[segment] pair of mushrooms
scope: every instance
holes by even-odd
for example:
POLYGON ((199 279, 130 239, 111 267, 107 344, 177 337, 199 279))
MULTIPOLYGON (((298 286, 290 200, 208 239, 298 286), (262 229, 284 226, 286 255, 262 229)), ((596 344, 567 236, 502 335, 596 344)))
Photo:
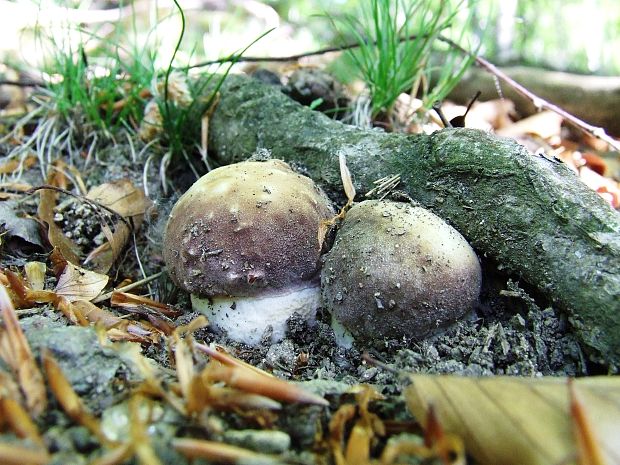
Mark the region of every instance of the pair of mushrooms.
POLYGON ((329 252, 321 259, 322 232, 334 213, 329 200, 311 179, 294 172, 285 162, 271 159, 265 162, 247 161, 215 169, 197 181, 179 200, 172 210, 165 231, 164 256, 171 278, 180 287, 190 293, 194 309, 205 314, 213 326, 226 331, 231 338, 250 345, 258 344, 269 326, 272 330, 272 341, 284 338, 287 319, 295 312, 312 322, 317 308, 322 305, 331 312, 339 344, 350 345, 352 337, 366 345, 387 338, 421 338, 459 318, 476 304, 480 288, 481 274, 479 262, 471 247, 459 233, 431 212, 409 204, 375 200, 361 202, 350 209, 329 252))

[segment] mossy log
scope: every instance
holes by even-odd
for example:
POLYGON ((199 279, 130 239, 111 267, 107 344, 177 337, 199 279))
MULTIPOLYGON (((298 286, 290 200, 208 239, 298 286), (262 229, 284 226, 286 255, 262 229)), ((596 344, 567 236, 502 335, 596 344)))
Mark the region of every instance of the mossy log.
POLYGON ((273 157, 285 160, 299 168, 330 192, 342 192, 338 156, 345 153, 359 198, 375 186, 373 182, 383 177, 397 174, 401 176, 400 190, 450 223, 466 237, 481 256, 490 258, 501 268, 533 286, 567 313, 591 359, 616 371, 620 368, 620 215, 581 182, 567 167, 557 160, 531 154, 514 141, 472 129, 446 129, 430 135, 391 134, 375 130, 361 130, 330 119, 289 99, 276 88, 242 77, 233 76, 228 78, 221 90, 221 98, 210 123, 209 149, 223 165, 247 159, 259 148, 269 149, 273 157))

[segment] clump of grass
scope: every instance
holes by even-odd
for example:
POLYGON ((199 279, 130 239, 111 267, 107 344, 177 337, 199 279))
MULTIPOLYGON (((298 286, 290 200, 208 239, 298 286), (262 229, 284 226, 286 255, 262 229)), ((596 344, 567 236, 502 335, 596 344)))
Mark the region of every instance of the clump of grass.
POLYGON ((232 68, 249 48, 273 30, 269 30, 259 36, 239 52, 235 52, 229 56, 228 65, 222 74, 205 73, 196 79, 191 80, 187 79, 187 68, 185 72, 185 80, 190 83, 189 90, 193 97, 190 102, 184 103, 170 96, 170 85, 174 59, 180 47, 185 29, 185 15, 177 0, 173 0, 180 14, 182 26, 181 32, 167 70, 165 74, 163 90, 157 102, 159 111, 162 116, 162 134, 169 148, 163 161, 164 165, 169 164, 174 157, 182 155, 193 169, 188 153, 197 146, 203 161, 209 169, 205 148, 198 146, 198 140, 196 136, 207 129, 203 126, 209 122, 205 121, 217 103, 218 92, 232 68))
POLYGON ((165 174, 169 164, 184 160, 197 175, 196 154, 200 154, 206 163, 206 154, 201 148, 200 140, 203 118, 214 105, 218 91, 232 67, 250 46, 270 31, 259 37, 239 53, 233 54, 222 74, 204 73, 198 78, 190 80, 187 70, 172 68, 185 32, 185 14, 177 1, 173 0, 181 19, 181 29, 174 52, 165 70, 157 70, 156 44, 151 44, 149 38, 154 35, 155 28, 147 35, 146 43, 139 44, 135 13, 131 21, 133 32, 118 22, 113 39, 101 37, 83 30, 74 30, 67 24, 67 36, 58 42, 52 38, 41 35, 38 41, 47 52, 43 72, 49 77, 47 85, 38 96, 36 113, 37 125, 28 141, 17 149, 23 155, 30 146, 35 150, 40 161, 42 176, 46 175, 49 166, 60 153, 67 154, 71 164, 79 153, 88 152, 86 163, 97 150, 97 145, 110 144, 116 145, 120 139, 128 141, 132 149, 132 158, 137 161, 132 142, 145 119, 145 107, 155 106, 157 115, 151 127, 151 135, 144 141, 147 147, 157 147, 145 163, 150 163, 153 157, 160 157, 160 171, 165 189, 165 174), (78 31, 83 39, 98 44, 87 54, 85 45, 71 46, 70 37, 78 31), (182 99, 176 98, 170 90, 181 85, 182 99), (134 39, 132 45, 127 45, 127 39, 132 34, 134 39))
POLYGON ((87 129, 99 131, 106 135, 110 135, 121 127, 128 127, 140 120, 144 102, 143 91, 148 89, 156 74, 154 63, 154 55, 149 54, 143 56, 135 51, 121 54, 121 46, 115 45, 99 54, 108 58, 100 65, 90 63, 82 45, 77 50, 65 49, 58 49, 45 70, 52 78, 45 92, 52 104, 51 110, 68 121, 77 117, 88 123, 87 129))
MULTIPOLYGON (((465 1, 438 0, 365 0, 356 14, 348 14, 338 18, 328 17, 344 46, 351 37, 357 43, 357 47, 348 49, 345 53, 357 78, 361 78, 366 85, 370 100, 369 109, 372 119, 389 119, 399 95, 404 92, 421 93, 424 107, 429 110, 433 103, 444 98, 456 84, 474 60, 473 55, 464 57, 457 51, 445 46, 441 52, 444 57, 443 63, 434 66, 430 57, 437 48, 443 33, 452 26, 465 1), (435 71, 439 77, 436 84, 431 86, 431 75, 435 71)), ((470 14, 456 41, 462 41, 472 18, 470 14)))

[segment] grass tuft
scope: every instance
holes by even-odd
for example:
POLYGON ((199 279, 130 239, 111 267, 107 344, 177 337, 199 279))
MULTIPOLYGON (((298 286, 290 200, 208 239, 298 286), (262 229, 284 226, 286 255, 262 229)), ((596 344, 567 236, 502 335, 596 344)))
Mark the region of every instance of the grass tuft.
MULTIPOLYGON (((424 107, 429 110, 434 102, 444 98, 455 85, 474 60, 473 56, 464 57, 457 51, 440 45, 440 37, 452 27, 465 2, 448 0, 365 0, 356 14, 348 14, 341 17, 328 17, 343 46, 352 38, 359 46, 345 52, 356 76, 365 82, 370 100, 370 111, 372 119, 390 118, 399 95, 404 92, 421 93, 424 107), (440 65, 433 64, 432 53, 442 47, 441 53, 444 58, 440 65), (436 84, 431 86, 431 73, 437 73, 440 77, 436 84)), ((470 12, 456 41, 463 41, 474 10, 470 7, 470 12)))

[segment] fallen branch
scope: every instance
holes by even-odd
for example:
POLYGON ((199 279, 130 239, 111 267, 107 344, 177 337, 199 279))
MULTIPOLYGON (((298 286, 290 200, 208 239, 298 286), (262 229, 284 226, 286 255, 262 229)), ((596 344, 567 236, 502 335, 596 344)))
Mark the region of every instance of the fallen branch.
POLYGON ((532 155, 514 141, 471 129, 447 129, 428 135, 408 135, 362 130, 339 123, 292 101, 277 89, 243 77, 230 76, 221 90, 221 100, 211 120, 209 147, 221 164, 233 163, 249 157, 259 148, 269 149, 274 157, 288 161, 310 176, 332 194, 342 195, 338 155, 345 154, 359 197, 375 187, 374 181, 383 177, 401 174, 400 188, 407 194, 455 226, 472 244, 481 256, 493 260, 498 267, 529 283, 567 313, 592 360, 609 366, 612 371, 620 369, 620 215, 612 209, 594 192, 581 183, 567 167, 555 160, 532 155))
MULTIPOLYGON (((539 110, 549 110, 561 116, 576 128, 605 142, 615 150, 620 151, 620 143, 608 135, 604 128, 595 126, 584 121, 555 104, 548 101, 531 91, 508 75, 486 59, 467 50, 452 40, 444 36, 440 36, 436 39, 445 43, 465 56, 472 57, 477 65, 492 75, 508 84, 518 94, 529 100, 539 110)), ((250 63, 267 62, 286 62, 297 61, 301 59, 336 52, 342 52, 360 47, 358 42, 329 47, 313 51, 288 56, 274 57, 254 57, 235 54, 225 58, 201 62, 184 68, 190 69, 234 61, 250 63)), ((424 36, 414 35, 400 38, 401 42, 415 40, 424 36)), ((468 99, 475 92, 470 92, 468 99)))

